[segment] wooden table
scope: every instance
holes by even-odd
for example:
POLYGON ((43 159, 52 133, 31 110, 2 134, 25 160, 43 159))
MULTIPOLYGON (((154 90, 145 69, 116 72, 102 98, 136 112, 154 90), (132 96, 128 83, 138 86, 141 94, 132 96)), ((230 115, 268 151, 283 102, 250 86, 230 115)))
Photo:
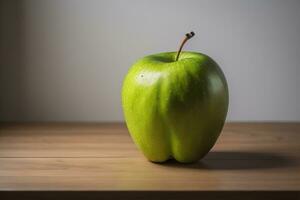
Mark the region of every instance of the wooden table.
POLYGON ((71 123, 0 123, 0 199, 11 199, 15 198, 30 199, 54 199, 58 196, 62 199, 70 198, 75 199, 110 199, 114 198, 121 199, 152 199, 171 199, 191 197, 197 199, 271 199, 300 199, 300 123, 231 123, 226 125, 217 143, 212 150, 201 162, 194 164, 181 164, 171 161, 164 164, 155 164, 146 160, 136 148, 132 141, 124 124, 71 123))

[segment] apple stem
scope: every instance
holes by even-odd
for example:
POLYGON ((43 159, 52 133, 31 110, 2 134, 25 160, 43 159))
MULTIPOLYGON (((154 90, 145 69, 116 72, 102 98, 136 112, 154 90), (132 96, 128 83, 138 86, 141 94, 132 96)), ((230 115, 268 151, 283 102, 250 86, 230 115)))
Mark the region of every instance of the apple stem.
POLYGON ((176 60, 174 61, 178 61, 180 54, 185 43, 196 34, 192 31, 193 32, 187 33, 186 32, 185 37, 182 42, 180 46, 176 56, 176 60))

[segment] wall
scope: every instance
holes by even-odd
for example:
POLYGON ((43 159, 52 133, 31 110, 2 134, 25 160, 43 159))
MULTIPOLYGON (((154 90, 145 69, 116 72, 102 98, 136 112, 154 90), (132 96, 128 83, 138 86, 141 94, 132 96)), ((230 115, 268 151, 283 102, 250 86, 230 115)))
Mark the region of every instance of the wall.
POLYGON ((21 54, 20 41, 21 37, 20 36, 20 7, 16 0, 6 1, 0 1, 0 120, 17 120, 19 117, 19 107, 22 103, 18 102, 21 91, 20 85, 21 85, 20 79, 22 74, 19 73, 22 71, 23 65, 20 61, 21 54))
POLYGON ((60 0, 34 0, 12 1, 2 1, 1 24, 0 50, 1 62, 1 80, 0 121, 123 121, 120 97, 120 92, 123 78, 129 68, 136 59, 148 54, 166 51, 176 51, 180 41, 186 32, 193 30, 197 35, 186 45, 185 49, 203 52, 214 58, 222 68, 228 80, 230 92, 230 107, 228 121, 300 121, 300 115, 300 36, 300 1, 294 0, 281 1, 277 0, 206 0, 201 1, 195 0, 178 1, 170 0, 161 1, 155 0, 104 0, 100 1, 60 0))

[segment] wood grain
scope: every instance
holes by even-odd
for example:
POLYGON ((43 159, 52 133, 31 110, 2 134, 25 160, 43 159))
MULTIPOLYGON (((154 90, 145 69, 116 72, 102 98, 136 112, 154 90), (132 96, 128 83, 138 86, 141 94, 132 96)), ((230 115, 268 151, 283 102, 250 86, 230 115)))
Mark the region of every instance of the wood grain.
POLYGON ((209 154, 201 162, 194 164, 181 164, 171 161, 164 164, 155 164, 147 161, 136 148, 131 139, 124 124, 66 123, 0 123, 0 191, 39 191, 43 190, 52 191, 92 191, 202 191, 300 191, 300 123, 231 123, 226 125, 217 143, 209 154))

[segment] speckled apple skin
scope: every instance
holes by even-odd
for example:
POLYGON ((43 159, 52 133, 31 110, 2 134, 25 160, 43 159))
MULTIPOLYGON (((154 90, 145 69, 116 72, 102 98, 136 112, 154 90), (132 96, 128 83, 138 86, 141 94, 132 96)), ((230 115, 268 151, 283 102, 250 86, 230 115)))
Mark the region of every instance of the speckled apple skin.
POLYGON ((137 61, 130 69, 123 82, 122 95, 122 103, 125 120, 131 136, 138 147, 149 160, 155 162, 163 162, 172 158, 180 162, 186 163, 195 162, 204 157, 214 145, 223 127, 227 114, 229 98, 227 82, 223 73, 219 66, 209 56, 195 52, 181 52, 179 60, 175 62, 176 52, 167 52, 158 54, 147 56, 137 61))

